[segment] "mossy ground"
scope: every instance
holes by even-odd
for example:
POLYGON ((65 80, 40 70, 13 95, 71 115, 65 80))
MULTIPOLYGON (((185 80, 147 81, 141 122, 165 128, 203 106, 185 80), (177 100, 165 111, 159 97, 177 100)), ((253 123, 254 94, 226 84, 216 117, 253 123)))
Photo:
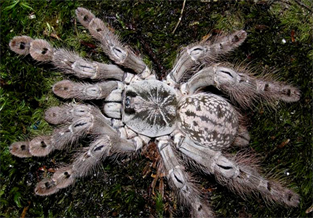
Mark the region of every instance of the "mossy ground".
POLYGON ((67 151, 68 155, 61 152, 56 152, 46 158, 36 158, 22 159, 14 157, 9 153, 8 148, 11 143, 49 132, 53 129, 42 119, 43 111, 50 106, 61 104, 61 99, 56 98, 51 91, 52 84, 62 79, 61 73, 57 72, 49 65, 36 63, 29 57, 20 57, 9 50, 8 43, 16 35, 28 35, 34 38, 45 38, 57 47, 65 47, 78 51, 80 55, 99 61, 108 61, 99 48, 95 48, 96 43, 80 25, 76 23, 74 10, 79 6, 87 7, 99 17, 108 22, 123 41, 131 46, 162 76, 169 71, 180 47, 199 40, 212 31, 230 31, 243 28, 249 33, 245 43, 227 58, 230 62, 251 62, 251 66, 259 72, 267 72, 274 68, 276 77, 280 80, 289 82, 300 88, 302 95, 300 102, 289 104, 279 104, 273 109, 259 103, 253 110, 245 112, 250 122, 251 143, 250 148, 262 156, 262 166, 265 172, 276 174, 301 196, 301 202, 298 208, 286 208, 266 205, 261 198, 242 199, 216 183, 209 177, 199 177, 200 184, 206 192, 216 214, 223 217, 304 217, 313 215, 304 212, 312 203, 312 63, 313 59, 312 44, 312 3, 308 0, 301 0, 309 9, 289 0, 284 4, 277 3, 271 4, 266 1, 234 1, 230 4, 225 1, 187 1, 181 22, 173 35, 172 32, 179 18, 183 1, 57 1, 49 0, 45 1, 1 0, 1 62, 0 66, 1 80, 1 97, 1 163, 0 216, 9 217, 93 217, 111 216, 126 217, 170 216, 172 209, 176 215, 184 215, 177 206, 170 190, 165 186, 166 195, 171 197, 164 199, 159 195, 153 196, 149 191, 152 180, 150 176, 143 178, 143 170, 149 160, 144 157, 112 164, 104 163, 95 174, 80 180, 73 186, 54 195, 46 197, 35 196, 33 190, 40 177, 50 169, 57 167, 56 163, 68 163, 74 151, 67 151))

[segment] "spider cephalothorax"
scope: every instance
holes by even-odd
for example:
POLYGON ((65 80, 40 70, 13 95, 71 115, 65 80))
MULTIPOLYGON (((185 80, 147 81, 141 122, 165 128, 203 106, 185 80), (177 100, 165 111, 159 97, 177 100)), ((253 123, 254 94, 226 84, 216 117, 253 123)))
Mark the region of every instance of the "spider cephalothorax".
POLYGON ((125 124, 132 129, 137 132, 150 137, 155 137, 169 134, 176 128, 177 106, 178 102, 177 97, 177 91, 173 88, 157 80, 146 80, 130 84, 125 91, 125 97, 123 114, 122 119, 125 124))
POLYGON ((242 195, 253 193, 260 193, 264 199, 288 206, 298 206, 299 196, 276 181, 262 176, 254 165, 254 158, 248 155, 228 155, 225 149, 231 146, 247 146, 250 138, 237 107, 250 107, 253 100, 282 100, 290 103, 299 100, 300 95, 298 89, 280 82, 255 77, 245 71, 229 67, 229 64, 216 63, 217 57, 239 46, 247 36, 246 31, 240 30, 228 35, 217 36, 215 40, 204 41, 186 47, 179 55, 172 70, 164 80, 159 81, 146 64, 128 48, 122 45, 117 38, 100 19, 96 18, 91 12, 83 8, 78 8, 76 12, 78 19, 100 43, 105 53, 117 64, 131 72, 125 72, 115 65, 108 65, 83 59, 75 53, 62 49, 53 48, 48 42, 39 39, 35 40, 27 36, 18 36, 13 38, 10 43, 11 50, 22 55, 30 54, 36 61, 48 61, 68 74, 72 74, 82 79, 89 78, 96 83, 80 83, 64 80, 53 85, 53 92, 63 98, 74 98, 83 102, 49 108, 44 117, 50 124, 63 125, 48 136, 40 136, 28 141, 13 143, 10 147, 11 153, 19 157, 46 156, 54 150, 60 150, 88 134, 95 139, 82 152, 71 165, 58 169, 51 178, 44 179, 36 185, 35 192, 39 195, 50 195, 74 183, 77 178, 85 176, 101 161, 116 154, 132 155, 152 140, 156 142, 169 183, 179 194, 180 199, 190 207, 191 214, 196 217, 208 217, 213 215, 207 201, 199 195, 199 191, 184 166, 192 165, 205 173, 214 175, 217 181, 242 195), (214 86, 230 97, 230 101, 219 95, 203 91, 210 86, 214 86), (100 109, 83 101, 102 99, 103 105, 100 109), (193 75, 189 72, 198 69, 193 75))

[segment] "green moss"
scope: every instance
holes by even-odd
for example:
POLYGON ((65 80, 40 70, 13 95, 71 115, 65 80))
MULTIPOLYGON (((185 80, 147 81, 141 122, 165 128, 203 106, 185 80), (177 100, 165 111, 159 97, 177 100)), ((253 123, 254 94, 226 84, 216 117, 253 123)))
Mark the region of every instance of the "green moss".
POLYGON ((155 200, 155 208, 157 216, 161 218, 163 217, 164 210, 165 210, 164 206, 163 199, 162 195, 159 193, 157 193, 154 200, 155 200))
MULTIPOLYGON (((309 41, 307 40, 312 40, 312 27, 313 23, 312 10, 310 11, 300 5, 295 2, 297 1, 291 1, 284 4, 280 3, 282 2, 277 2, 273 4, 272 9, 273 14, 280 17, 281 24, 287 29, 287 28, 292 30, 295 31, 295 40, 297 40, 301 42, 309 41)), ((312 9, 313 5, 312 1, 307 0, 301 1, 310 8, 312 9)))
MULTIPOLYGON (((312 203, 312 68, 312 13, 292 1, 287 5, 275 2, 272 6, 265 1, 254 2, 246 1, 231 3, 220 1, 216 3, 191 1, 187 1, 181 22, 174 34, 172 32, 179 19, 182 2, 176 1, 58 1, 15 0, 0 2, 1 14, 1 62, 0 66, 1 84, 0 94, 1 128, 1 160, 0 215, 6 217, 19 217, 27 207, 26 217, 94 217, 98 216, 147 217, 151 212, 158 216, 169 216, 172 210, 178 215, 184 215, 176 205, 176 199, 172 197, 163 199, 159 196, 153 197, 148 191, 153 178, 142 178, 143 169, 149 160, 141 157, 119 163, 105 162, 94 175, 80 180, 73 186, 52 196, 46 197, 34 196, 33 189, 43 173, 42 169, 52 169, 69 162, 75 151, 56 152, 46 158, 36 158, 22 159, 14 157, 9 153, 8 148, 11 143, 42 134, 49 134, 53 129, 41 118, 46 108, 64 102, 54 96, 51 90, 52 84, 64 78, 49 65, 36 63, 29 57, 19 57, 8 49, 9 41, 16 35, 28 35, 34 38, 44 38, 57 47, 64 47, 76 51, 82 56, 105 62, 109 61, 98 48, 89 45, 98 45, 81 26, 75 23, 75 10, 79 5, 88 8, 109 23, 122 40, 144 56, 144 60, 152 66, 160 77, 170 70, 180 47, 199 40, 213 30, 226 31, 243 28, 248 32, 248 38, 241 47, 228 56, 227 60, 237 62, 252 61, 251 65, 261 73, 268 69, 274 68, 278 70, 274 75, 280 80, 289 82, 299 87, 302 93, 301 101, 293 104, 280 104, 274 109, 270 109, 265 105, 259 104, 251 111, 244 111, 251 122, 249 130, 252 137, 250 147, 262 156, 262 166, 265 172, 270 172, 285 181, 288 186, 300 194, 301 202, 298 208, 284 208, 277 206, 267 206, 260 198, 242 199, 216 183, 211 177, 199 177, 202 187, 212 190, 207 194, 213 208, 218 216, 229 217, 239 216, 250 217, 303 217, 312 215, 304 212, 312 203)), ((302 0, 307 6, 312 7, 311 0, 302 0)), ((166 185, 166 195, 174 196, 166 185)))

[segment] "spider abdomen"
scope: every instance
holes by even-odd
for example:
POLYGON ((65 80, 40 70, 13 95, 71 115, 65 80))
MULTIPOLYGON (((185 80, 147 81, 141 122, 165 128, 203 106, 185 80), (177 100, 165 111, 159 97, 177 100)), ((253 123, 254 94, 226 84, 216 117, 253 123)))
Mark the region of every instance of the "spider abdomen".
POLYGON ((238 116, 234 108, 224 99, 213 94, 202 93, 187 97, 181 101, 178 107, 180 128, 192 140, 196 143, 202 146, 218 150, 231 145, 236 135, 238 127, 238 116))

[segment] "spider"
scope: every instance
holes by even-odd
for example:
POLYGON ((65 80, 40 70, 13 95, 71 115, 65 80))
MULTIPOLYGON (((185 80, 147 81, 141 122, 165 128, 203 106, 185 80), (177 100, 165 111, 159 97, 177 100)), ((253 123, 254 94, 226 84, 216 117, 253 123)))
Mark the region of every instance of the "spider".
POLYGON ((242 44, 248 35, 244 30, 239 30, 227 35, 219 35, 212 39, 189 45, 180 52, 170 73, 161 80, 157 80, 155 73, 129 48, 121 43, 118 38, 110 30, 107 25, 88 10, 80 7, 75 11, 79 22, 88 29, 92 36, 100 42, 103 50, 110 59, 120 66, 105 64, 84 59, 73 52, 64 49, 54 48, 45 40, 31 38, 27 36, 15 36, 10 43, 10 49, 20 55, 31 55, 33 59, 43 62, 50 62, 56 67, 79 78, 92 80, 96 83, 79 83, 64 79, 53 86, 53 92, 58 96, 65 99, 75 98, 81 101, 101 100, 103 104, 102 109, 87 103, 73 103, 50 108, 45 113, 45 120, 54 125, 59 125, 51 135, 36 137, 29 141, 14 142, 10 147, 10 152, 17 157, 46 156, 55 150, 65 149, 69 144, 74 144, 88 134, 94 140, 77 157, 72 164, 58 169, 51 178, 47 178, 38 183, 35 189, 37 195, 51 195, 71 185, 78 179, 85 176, 104 160, 116 155, 132 155, 152 141, 156 142, 169 184, 177 192, 182 203, 188 206, 192 217, 213 217, 214 213, 206 199, 202 197, 190 174, 185 170, 188 165, 207 174, 214 175, 217 181, 231 190, 243 196, 258 192, 265 200, 292 207, 299 205, 299 195, 283 186, 273 179, 266 178, 260 174, 254 156, 246 153, 231 154, 226 151, 233 146, 242 147, 249 145, 250 137, 239 108, 250 108, 255 100, 295 102, 300 99, 300 91, 296 88, 284 83, 265 78, 252 76, 244 67, 232 67, 229 63, 218 63, 218 57, 231 51, 242 44), (213 86, 229 97, 229 100, 222 96, 207 91, 206 87, 213 86))

